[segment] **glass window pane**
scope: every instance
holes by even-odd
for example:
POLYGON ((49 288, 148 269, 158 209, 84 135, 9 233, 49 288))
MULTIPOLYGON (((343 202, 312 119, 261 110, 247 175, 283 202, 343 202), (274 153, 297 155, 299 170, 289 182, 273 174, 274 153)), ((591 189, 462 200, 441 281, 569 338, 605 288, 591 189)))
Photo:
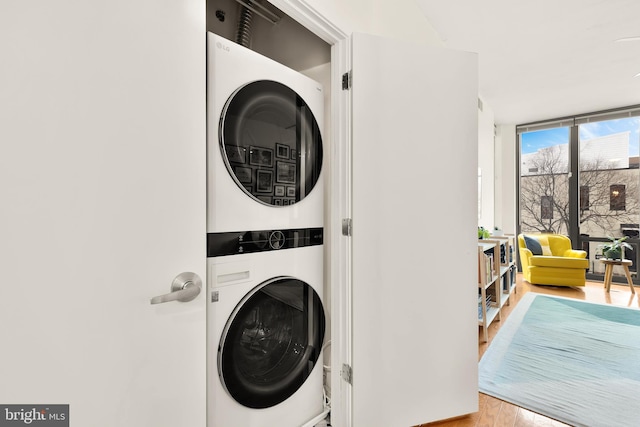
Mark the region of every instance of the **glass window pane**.
MULTIPOLYGON (((583 209, 585 202, 581 200, 581 208, 579 212, 579 225, 581 234, 591 237, 621 237, 625 228, 637 228, 640 221, 640 202, 638 195, 640 179, 638 165, 640 117, 626 118, 581 124, 579 128, 579 172, 580 188, 589 187, 588 209, 583 209)), ((581 199, 583 194, 581 189, 581 199)))
POLYGON ((548 232, 564 234, 568 234, 569 208, 568 176, 569 166, 569 145, 570 127, 561 127, 530 132, 520 133, 521 154, 520 193, 520 223, 522 232, 548 232))

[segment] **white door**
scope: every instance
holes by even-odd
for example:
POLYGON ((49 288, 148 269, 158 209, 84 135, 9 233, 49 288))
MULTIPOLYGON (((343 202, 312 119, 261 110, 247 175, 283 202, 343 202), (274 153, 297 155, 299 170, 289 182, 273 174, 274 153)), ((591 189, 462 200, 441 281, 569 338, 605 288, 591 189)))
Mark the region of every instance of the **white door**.
POLYGON ((112 0, 107 2, 31 0, 0 2, 0 287, 0 404, 69 404, 71 426, 185 426, 202 427, 206 424, 205 347, 205 292, 192 301, 150 305, 150 298, 170 291, 171 281, 181 272, 190 271, 205 279, 205 2, 200 0, 112 0))
POLYGON ((476 258, 477 186, 477 58, 475 54, 420 46, 356 33, 352 38, 352 85, 351 90, 352 122, 352 329, 352 426, 409 426, 477 411, 477 263, 476 258))

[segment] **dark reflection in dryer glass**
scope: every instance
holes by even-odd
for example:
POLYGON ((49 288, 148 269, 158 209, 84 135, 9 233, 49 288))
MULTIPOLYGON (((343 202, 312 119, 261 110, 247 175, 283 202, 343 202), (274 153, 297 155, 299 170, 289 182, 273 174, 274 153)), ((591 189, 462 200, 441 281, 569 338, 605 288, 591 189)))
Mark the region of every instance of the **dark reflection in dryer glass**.
POLYGON ((312 191, 320 175, 323 153, 320 130, 312 112, 303 99, 285 85, 272 81, 263 80, 248 84, 237 90, 228 100, 222 114, 219 131, 221 150, 226 166, 237 185, 250 196, 261 203, 277 206, 285 206, 293 204, 303 199, 312 191))
POLYGON ((263 286, 242 304, 235 317, 231 319, 227 334, 221 341, 222 345, 219 356, 219 372, 226 389, 239 403, 252 408, 263 408, 275 405, 285 400, 299 388, 310 374, 319 357, 324 334, 325 320, 321 302, 317 294, 308 284, 294 278, 280 278, 263 286))

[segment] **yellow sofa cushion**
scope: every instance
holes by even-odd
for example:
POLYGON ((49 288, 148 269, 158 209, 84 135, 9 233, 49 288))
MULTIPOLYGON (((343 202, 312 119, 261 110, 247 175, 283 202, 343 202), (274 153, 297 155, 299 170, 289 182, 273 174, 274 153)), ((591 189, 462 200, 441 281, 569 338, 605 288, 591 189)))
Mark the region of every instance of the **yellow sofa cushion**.
POLYGON ((531 256, 529 262, 530 266, 545 267, 565 268, 572 269, 585 269, 589 268, 589 260, 582 258, 569 257, 547 256, 531 256))

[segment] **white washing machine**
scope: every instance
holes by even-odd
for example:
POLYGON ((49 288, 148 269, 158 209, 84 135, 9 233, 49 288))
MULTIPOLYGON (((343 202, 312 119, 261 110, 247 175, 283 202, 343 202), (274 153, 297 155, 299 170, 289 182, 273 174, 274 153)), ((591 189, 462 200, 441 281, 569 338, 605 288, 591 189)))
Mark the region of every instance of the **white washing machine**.
POLYGON ((324 412, 322 350, 325 329, 325 316, 322 300, 323 275, 322 260, 323 254, 322 233, 320 229, 277 230, 272 232, 220 233, 208 249, 208 326, 207 330, 208 360, 208 427, 300 427, 324 412))
POLYGON ((322 179, 323 147, 321 133, 324 107, 323 90, 320 84, 301 74, 255 52, 212 33, 208 33, 208 56, 207 105, 208 127, 207 146, 208 214, 208 233, 247 230, 269 230, 281 228, 298 228, 321 227, 323 223, 323 186, 322 179))

